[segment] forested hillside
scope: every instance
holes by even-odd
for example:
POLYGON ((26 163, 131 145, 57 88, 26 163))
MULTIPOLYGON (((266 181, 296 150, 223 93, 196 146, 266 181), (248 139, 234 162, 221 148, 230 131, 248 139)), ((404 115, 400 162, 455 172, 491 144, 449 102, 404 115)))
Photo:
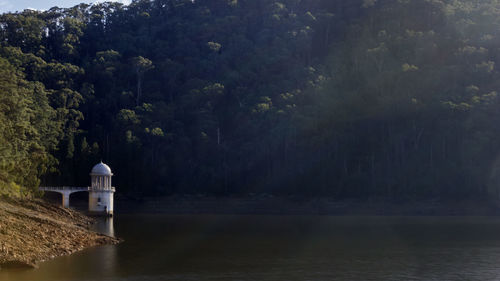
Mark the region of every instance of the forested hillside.
POLYGON ((44 12, 28 10, 0 16, 0 185, 4 191, 13 192, 24 186, 27 193, 40 184, 88 184, 88 170, 99 160, 109 163, 115 173, 114 184, 120 192, 150 195, 187 194, 244 195, 252 193, 343 198, 387 198, 403 200, 426 198, 482 198, 495 196, 500 183, 497 159, 500 152, 500 102, 497 92, 500 88, 500 2, 492 0, 195 0, 134 0, 128 7, 118 3, 84 4, 67 9, 53 8, 44 12))

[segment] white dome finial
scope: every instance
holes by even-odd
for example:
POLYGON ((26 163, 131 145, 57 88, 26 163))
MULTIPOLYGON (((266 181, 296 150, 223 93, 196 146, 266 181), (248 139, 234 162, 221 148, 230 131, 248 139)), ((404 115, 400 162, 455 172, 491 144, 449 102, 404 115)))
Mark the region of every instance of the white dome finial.
POLYGON ((90 175, 95 175, 108 176, 112 176, 113 174, 110 167, 101 161, 101 162, 93 167, 91 171, 90 175))

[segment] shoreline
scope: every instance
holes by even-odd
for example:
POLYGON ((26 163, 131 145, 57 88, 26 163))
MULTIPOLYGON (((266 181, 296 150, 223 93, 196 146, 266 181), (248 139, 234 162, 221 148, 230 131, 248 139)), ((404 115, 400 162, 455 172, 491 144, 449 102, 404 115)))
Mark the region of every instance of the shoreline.
POLYGON ((450 201, 427 200, 408 202, 392 202, 388 200, 374 200, 370 201, 352 200, 337 200, 330 198, 314 198, 298 200, 292 198, 267 196, 243 197, 215 197, 174 195, 163 197, 145 197, 139 200, 132 200, 122 196, 117 201, 116 208, 118 213, 142 213, 184 215, 201 215, 205 214, 222 215, 321 215, 344 216, 500 216, 500 207, 494 201, 470 200, 450 201))
POLYGON ((90 247, 120 243, 119 239, 94 232, 88 229, 95 220, 74 210, 60 207, 38 199, 16 199, 0 197, 0 270, 12 268, 36 268, 38 263, 58 257, 65 256, 90 247))
MULTIPOLYGON (((243 197, 214 197, 177 195, 165 197, 145 197, 139 200, 128 199, 122 195, 118 200, 118 213, 129 214, 205 215, 307 215, 348 216, 500 216, 500 207, 494 201, 468 200, 443 202, 432 200, 398 203, 386 201, 335 200, 331 198, 311 198, 300 200, 284 197, 263 196, 243 197)), ((40 199, 32 200, 0 197, 0 270, 12 268, 36 268, 38 263, 58 257, 65 256, 90 247, 120 243, 120 239, 93 232, 88 228, 96 220, 75 210, 67 209, 40 199)))

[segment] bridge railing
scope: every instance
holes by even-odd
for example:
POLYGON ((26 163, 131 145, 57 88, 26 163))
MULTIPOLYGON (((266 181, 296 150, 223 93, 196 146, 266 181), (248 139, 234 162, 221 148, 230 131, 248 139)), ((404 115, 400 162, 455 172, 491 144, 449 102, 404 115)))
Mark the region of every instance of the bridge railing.
POLYGON ((106 188, 98 187, 89 187, 89 191, 111 191, 115 192, 115 187, 104 187, 106 188))
POLYGON ((72 187, 68 186, 54 187, 46 186, 43 186, 39 187, 39 190, 44 191, 83 191, 88 190, 91 188, 89 187, 72 187))
POLYGON ((38 188, 41 191, 54 191, 54 192, 71 191, 111 191, 115 192, 116 191, 115 187, 100 188, 92 187, 76 187, 64 186, 58 187, 42 186, 38 188))

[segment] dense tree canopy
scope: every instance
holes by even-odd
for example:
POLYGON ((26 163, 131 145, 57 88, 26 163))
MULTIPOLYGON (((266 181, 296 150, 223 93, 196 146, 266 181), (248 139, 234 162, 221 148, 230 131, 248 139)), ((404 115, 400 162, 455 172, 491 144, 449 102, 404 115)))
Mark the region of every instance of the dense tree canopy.
POLYGON ((22 186, 33 189, 42 181, 47 184, 87 184, 90 166, 101 159, 113 167, 119 192, 160 195, 178 193, 230 195, 257 193, 344 198, 391 198, 403 200, 451 197, 482 197, 496 195, 498 176, 500 101, 498 97, 500 74, 496 67, 500 62, 500 2, 493 0, 478 1, 462 0, 354 0, 135 0, 128 6, 117 3, 83 4, 67 9, 54 8, 44 12, 30 11, 0 15, 0 152, 0 184, 9 190, 22 186))

